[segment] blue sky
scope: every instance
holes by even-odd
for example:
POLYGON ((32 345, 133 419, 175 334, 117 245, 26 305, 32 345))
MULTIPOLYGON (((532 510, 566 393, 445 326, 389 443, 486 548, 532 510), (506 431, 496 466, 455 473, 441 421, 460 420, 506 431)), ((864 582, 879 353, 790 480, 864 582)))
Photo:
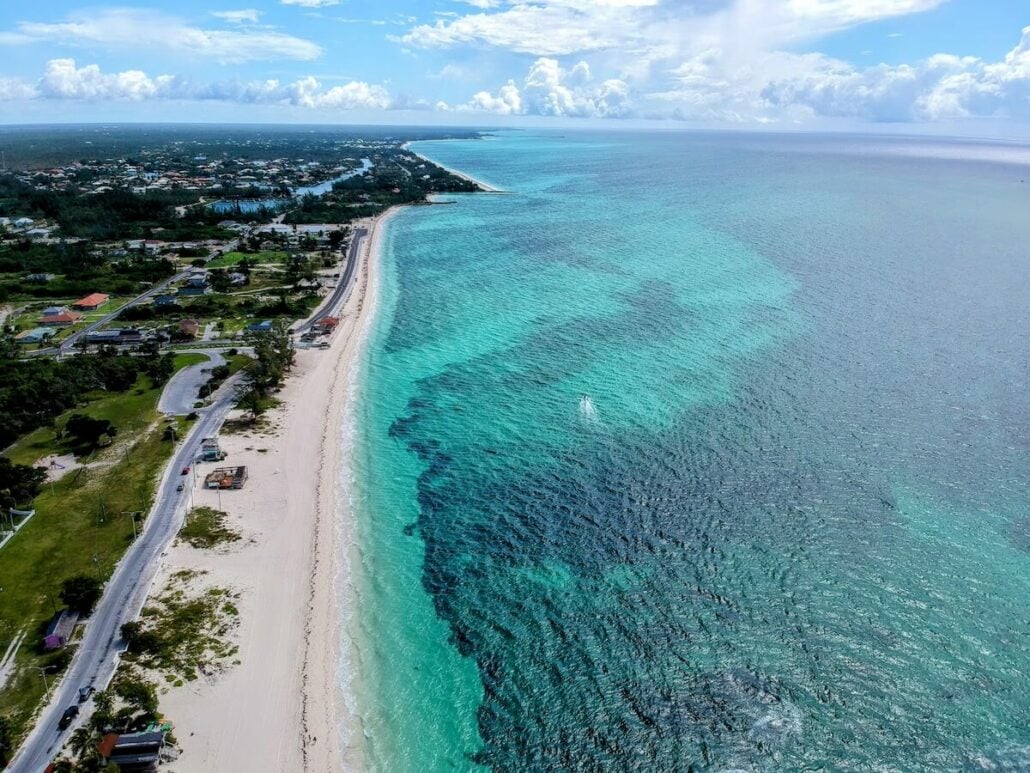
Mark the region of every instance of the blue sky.
POLYGON ((0 122, 133 120, 462 124, 662 123, 703 127, 843 128, 869 126, 922 130, 938 128, 1025 135, 1030 125, 1030 4, 1011 0, 377 0, 165 0, 114 5, 88 5, 72 0, 48 0, 44 3, 4 3, 0 9, 0 122))

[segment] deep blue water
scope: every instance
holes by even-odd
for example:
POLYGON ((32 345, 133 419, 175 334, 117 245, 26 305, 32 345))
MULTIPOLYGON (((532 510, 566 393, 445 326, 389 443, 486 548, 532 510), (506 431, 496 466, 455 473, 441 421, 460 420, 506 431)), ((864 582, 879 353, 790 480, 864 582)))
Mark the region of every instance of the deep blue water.
POLYGON ((486 766, 501 770, 907 770, 1030 769, 1030 408, 1027 334, 1030 310, 1030 151, 1016 147, 874 138, 735 135, 510 133, 489 140, 416 144, 415 150, 509 191, 510 195, 457 196, 444 206, 407 208, 390 225, 383 256, 381 311, 364 364, 356 453, 359 546, 358 693, 370 764, 382 770, 442 770, 486 766))

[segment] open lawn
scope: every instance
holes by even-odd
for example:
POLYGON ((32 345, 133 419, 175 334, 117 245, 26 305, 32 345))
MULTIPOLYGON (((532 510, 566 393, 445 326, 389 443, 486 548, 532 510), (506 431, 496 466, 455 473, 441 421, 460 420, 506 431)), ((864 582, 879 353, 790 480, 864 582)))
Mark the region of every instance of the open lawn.
POLYGON ((285 262, 287 254, 281 251, 263 251, 255 253, 245 253, 234 251, 218 257, 207 263, 206 268, 221 268, 234 267, 244 260, 248 260, 252 265, 280 263, 285 262))
MULTIPOLYGON (((5 647, 21 630, 28 633, 16 657, 16 670, 0 692, 0 714, 9 718, 16 738, 25 731, 45 691, 38 667, 48 668, 47 677, 53 682, 67 663, 69 652, 44 655, 38 650, 41 633, 55 609, 61 606, 59 595, 63 580, 80 574, 107 579, 131 542, 134 531, 127 512, 149 512, 158 477, 173 452, 173 444, 163 439, 165 423, 155 408, 161 391, 153 388, 143 376, 134 388, 119 394, 95 393, 91 402, 59 418, 55 424, 61 427, 72 412, 111 420, 119 430, 113 444, 79 460, 87 465, 46 486, 35 502, 36 514, 0 552, 0 646, 5 647)), ((51 453, 66 453, 73 448, 50 428, 42 428, 16 442, 6 453, 14 462, 30 464, 51 453)), ((178 355, 177 368, 204 358, 199 355, 178 355)), ((177 433, 181 438, 187 426, 180 420, 177 433)))

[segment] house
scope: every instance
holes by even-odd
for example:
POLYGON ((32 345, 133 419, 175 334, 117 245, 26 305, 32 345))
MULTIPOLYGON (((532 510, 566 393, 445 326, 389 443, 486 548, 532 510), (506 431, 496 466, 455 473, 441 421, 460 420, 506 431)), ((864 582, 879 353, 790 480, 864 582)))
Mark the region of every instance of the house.
POLYGON ((19 229, 30 228, 34 223, 34 219, 26 217, 22 217, 14 220, 13 223, 14 227, 19 229))
POLYGON ((156 771, 160 762, 161 753, 165 745, 165 735, 164 728, 137 733, 125 734, 107 733, 96 747, 99 755, 108 766, 113 765, 120 771, 156 771))
POLYGON ((34 273, 26 276, 24 281, 36 283, 47 283, 51 281, 55 278, 55 274, 49 273, 34 273))
POLYGON ((83 315, 79 313, 67 310, 63 307, 49 307, 43 311, 42 315, 37 321, 40 326, 53 327, 66 327, 74 324, 78 322, 82 319, 83 315))
POLYGON ((82 311, 95 311, 109 302, 110 296, 100 293, 93 293, 73 303, 72 308, 82 311))
POLYGON ((49 238, 51 232, 51 228, 40 228, 31 228, 24 233, 26 237, 33 240, 40 240, 49 238))
POLYGON ((86 345, 110 345, 117 346, 138 344, 142 342, 144 337, 143 332, 137 328, 116 328, 109 330, 89 332, 86 336, 86 345))
POLYGON ((207 271, 203 269, 195 269, 178 290, 178 295, 187 296, 203 295, 209 292, 209 287, 207 271))
POLYGON ((266 320, 261 322, 251 324, 245 329, 249 332, 254 333, 267 333, 271 331, 274 323, 270 320, 266 320))
POLYGON ((179 333, 183 336, 194 339, 198 336, 200 321, 193 319, 184 319, 179 324, 179 333))
POLYGON ((157 307, 164 307, 176 305, 177 299, 175 295, 167 294, 160 294, 154 297, 153 305, 157 307))
POLYGON ((79 618, 79 614, 66 608, 59 611, 50 621, 43 637, 43 649, 48 652, 64 647, 69 641, 79 618))
POLYGON ((232 272, 228 274, 228 279, 233 286, 242 286, 248 284, 248 279, 247 275, 239 272, 232 272))
POLYGON ((45 327, 38 327, 31 330, 24 331, 16 336, 15 340, 18 344, 27 345, 43 343, 48 340, 53 336, 53 331, 45 327))
POLYGON ((164 242, 155 240, 146 240, 143 245, 143 249, 146 254, 152 256, 158 254, 164 246, 164 242))

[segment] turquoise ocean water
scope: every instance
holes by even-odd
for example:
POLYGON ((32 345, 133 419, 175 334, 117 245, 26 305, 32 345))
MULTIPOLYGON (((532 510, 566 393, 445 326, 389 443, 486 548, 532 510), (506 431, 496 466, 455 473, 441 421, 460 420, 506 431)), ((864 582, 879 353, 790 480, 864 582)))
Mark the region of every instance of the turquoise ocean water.
POLYGON ((370 766, 382 771, 505 770, 1028 770, 1030 755, 1030 151, 1013 147, 861 137, 513 132, 483 140, 416 144, 415 150, 511 193, 454 197, 445 205, 404 209, 389 225, 383 250, 380 308, 362 365, 354 450, 357 535, 354 689, 370 766))

